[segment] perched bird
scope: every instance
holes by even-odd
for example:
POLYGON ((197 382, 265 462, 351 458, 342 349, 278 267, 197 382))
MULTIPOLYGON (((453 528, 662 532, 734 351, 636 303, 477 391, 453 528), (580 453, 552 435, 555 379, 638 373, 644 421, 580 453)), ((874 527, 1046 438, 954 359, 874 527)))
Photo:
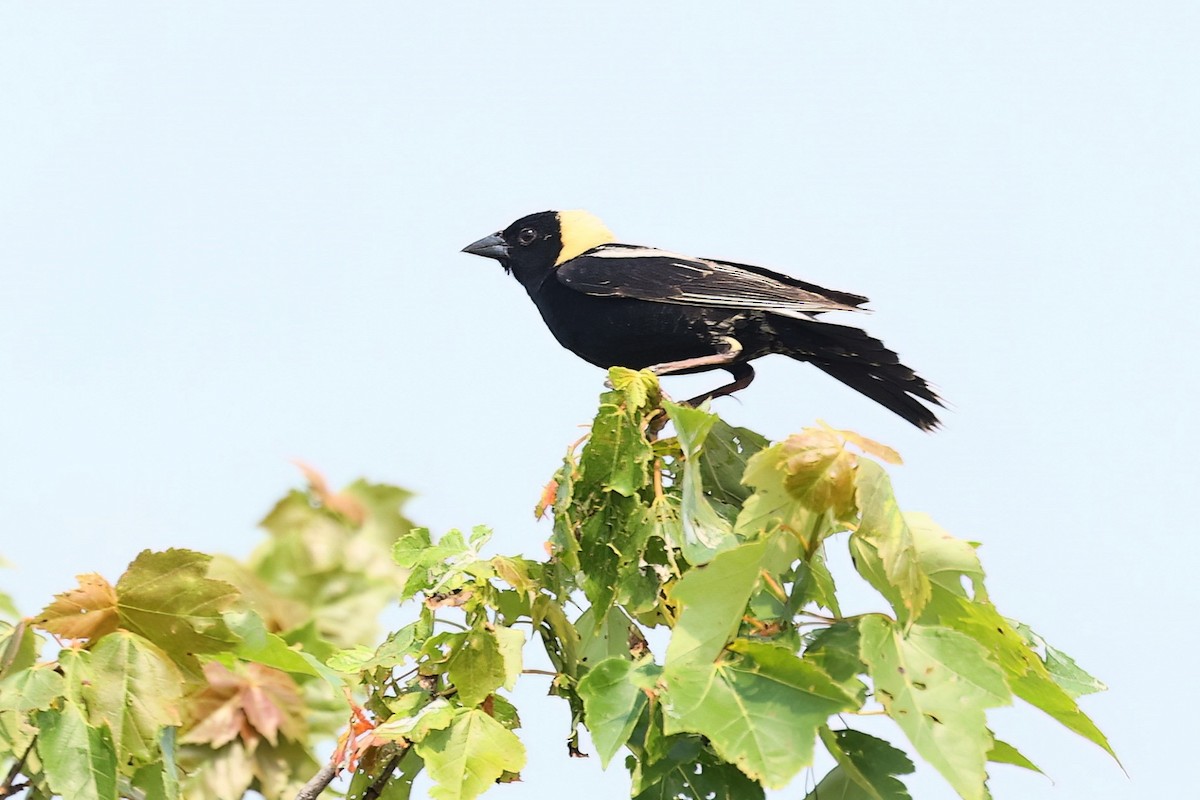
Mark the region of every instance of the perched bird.
POLYGON ((818 319, 817 314, 833 311, 859 311, 868 298, 822 287, 762 268, 712 259, 695 258, 657 249, 619 243, 598 218, 584 211, 546 211, 523 217, 503 230, 466 246, 462 251, 496 260, 522 284, 560 344, 588 362, 601 367, 649 368, 658 375, 685 374, 723 368, 734 380, 687 402, 694 404, 746 388, 755 376, 750 361, 775 352, 808 362, 920 428, 931 431, 940 421, 921 400, 942 407, 939 396, 879 340, 859 329, 818 319))

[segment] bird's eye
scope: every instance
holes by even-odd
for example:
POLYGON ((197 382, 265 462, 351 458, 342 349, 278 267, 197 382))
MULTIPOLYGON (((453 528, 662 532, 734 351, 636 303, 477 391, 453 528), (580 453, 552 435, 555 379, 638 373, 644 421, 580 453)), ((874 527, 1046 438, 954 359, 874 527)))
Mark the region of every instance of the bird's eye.
POLYGON ((524 228, 519 233, 517 238, 519 244, 525 246, 531 244, 537 237, 537 232, 532 228, 524 228))

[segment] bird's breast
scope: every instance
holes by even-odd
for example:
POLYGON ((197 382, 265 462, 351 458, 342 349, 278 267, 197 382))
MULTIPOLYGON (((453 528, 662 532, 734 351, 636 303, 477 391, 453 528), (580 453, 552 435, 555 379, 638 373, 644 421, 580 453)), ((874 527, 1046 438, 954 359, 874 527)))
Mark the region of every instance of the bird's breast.
POLYGON ((623 366, 638 369, 661 363, 695 358, 713 353, 722 336, 732 332, 734 311, 654 302, 615 297, 596 297, 571 290, 551 279, 531 295, 547 326, 561 345, 592 364, 602 367, 623 366))

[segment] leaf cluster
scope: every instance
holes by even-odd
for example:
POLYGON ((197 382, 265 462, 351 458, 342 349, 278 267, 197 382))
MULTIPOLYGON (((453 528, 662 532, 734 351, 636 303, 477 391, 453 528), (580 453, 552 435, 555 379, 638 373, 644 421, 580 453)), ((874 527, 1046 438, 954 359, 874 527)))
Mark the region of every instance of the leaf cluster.
MULTIPOLYGON (((570 449, 536 510, 554 515, 547 561, 483 554, 489 531, 407 534, 395 547, 396 562, 410 571, 403 596, 424 598, 418 618, 377 647, 343 651, 329 663, 359 677, 378 727, 362 741, 367 753, 387 742, 405 780, 387 784, 390 798, 407 798, 415 771, 428 769, 435 798, 473 798, 493 782, 511 780, 525 762, 516 711, 504 696, 522 673, 521 646, 526 637, 538 640, 554 668, 551 692, 566 700, 571 717, 565 731, 570 753, 578 755, 578 728, 586 727, 604 765, 625 748, 634 798, 753 798, 786 785, 813 761, 817 740, 837 762, 810 796, 854 798, 907 798, 901 776, 914 769, 904 752, 843 722, 863 713, 891 716, 919 756, 937 769, 964 799, 986 798, 988 762, 1037 768, 987 728, 987 711, 1020 697, 1111 753, 1107 740, 1076 704, 1077 696, 1103 687, 1026 627, 1003 617, 989 599, 975 545, 952 537, 926 516, 901 512, 881 462, 899 462, 893 450, 856 434, 820 426, 773 444, 706 411, 664 400, 653 375, 615 368, 586 443, 570 449), (825 550, 843 540, 858 573, 887 603, 888 611, 843 617, 825 550), (667 634, 665 652, 652 654, 648 644, 656 627, 667 634), (674 435, 657 435, 669 423, 674 435)), ((358 773, 351 792, 380 779, 376 762, 358 773)))
POLYGON ((0 766, 8 761, 9 780, 3 791, 13 791, 19 774, 30 797, 105 798, 240 798, 250 789, 270 798, 293 796, 318 764, 313 746, 335 734, 347 715, 343 679, 324 662, 338 648, 374 639, 377 615, 395 600, 406 572, 390 560, 390 546, 413 527, 399 512, 407 493, 395 488, 359 482, 334 495, 319 476, 310 472, 310 488, 287 495, 262 522, 270 536, 246 563, 187 550, 146 551, 137 556, 114 585, 95 572, 78 576, 76 586, 56 596, 35 618, 20 619, 7 597, 0 597, 0 650, 0 766), (46 650, 54 650, 51 660, 40 660, 46 650))

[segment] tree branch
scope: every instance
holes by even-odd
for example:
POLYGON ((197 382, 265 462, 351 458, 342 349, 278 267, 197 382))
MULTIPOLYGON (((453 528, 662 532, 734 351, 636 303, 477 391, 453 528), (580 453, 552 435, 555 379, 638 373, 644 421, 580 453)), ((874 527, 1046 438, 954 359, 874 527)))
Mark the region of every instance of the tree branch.
POLYGON ((336 776, 339 768, 332 764, 327 764, 303 786, 296 796, 296 800, 315 800, 328 786, 336 776))
POLYGON ((376 779, 363 794, 361 800, 377 800, 382 794, 393 774, 400 762, 402 755, 393 756, 380 774, 376 779))
POLYGON ((36 741, 36 735, 19 759, 14 763, 0 787, 0 798, 10 797, 27 787, 29 783, 23 784, 17 784, 16 781, 20 775, 28 756, 32 750, 36 741))

